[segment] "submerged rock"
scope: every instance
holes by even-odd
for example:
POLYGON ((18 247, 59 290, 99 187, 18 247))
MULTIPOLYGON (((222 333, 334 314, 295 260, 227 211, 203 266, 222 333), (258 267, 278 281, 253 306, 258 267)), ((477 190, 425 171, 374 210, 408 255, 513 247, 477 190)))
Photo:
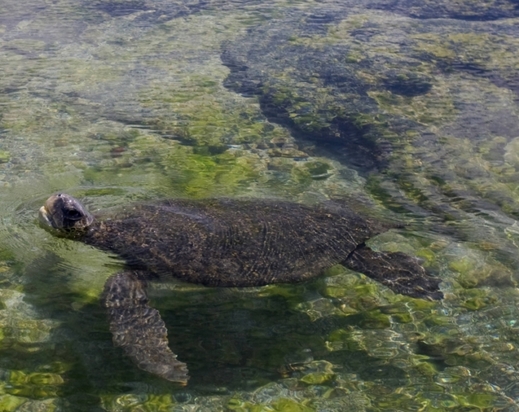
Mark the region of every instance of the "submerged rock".
MULTIPOLYGON (((402 2, 371 2, 366 9, 333 3, 311 11, 289 10, 281 17, 258 26, 236 41, 225 45, 221 58, 231 71, 226 80, 226 86, 247 96, 257 96, 262 110, 268 119, 288 127, 297 138, 310 141, 330 156, 368 176, 371 193, 389 206, 426 218, 458 223, 441 224, 441 231, 456 231, 456 235, 476 240, 483 236, 502 245, 503 256, 507 263, 519 267, 515 245, 502 235, 489 231, 481 234, 489 220, 504 231, 519 215, 519 199, 511 182, 519 170, 511 149, 519 133, 518 107, 519 83, 515 68, 519 62, 518 28, 512 20, 471 22, 455 20, 456 11, 468 10, 472 3, 422 3, 402 2), (402 17, 404 7, 410 16, 435 10, 437 17, 452 17, 448 19, 433 20, 402 17), (377 177, 375 172, 384 172, 385 178, 377 177)), ((513 2, 497 1, 485 5, 491 16, 492 10, 512 17, 517 11, 513 2)), ((473 12, 484 12, 476 7, 473 12)))
POLYGON ((519 3, 515 0, 490 0, 479 3, 470 0, 454 1, 442 0, 444 1, 402 0, 375 0, 370 2, 368 7, 387 11, 400 13, 404 15, 420 19, 433 19, 446 18, 473 21, 489 21, 517 17, 519 16, 519 3))

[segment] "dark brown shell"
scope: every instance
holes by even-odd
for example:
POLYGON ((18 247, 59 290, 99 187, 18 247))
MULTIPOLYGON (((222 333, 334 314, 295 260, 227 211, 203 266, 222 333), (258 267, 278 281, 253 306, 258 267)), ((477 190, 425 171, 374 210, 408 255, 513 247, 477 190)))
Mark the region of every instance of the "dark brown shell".
POLYGON ((315 276, 331 265, 343 261, 361 244, 384 229, 381 224, 361 217, 352 211, 332 203, 311 207, 295 203, 272 200, 246 200, 213 199, 200 201, 178 200, 163 201, 157 204, 142 204, 128 208, 115 218, 97 222, 84 240, 88 244, 114 252, 124 258, 131 268, 144 269, 159 277, 170 276, 191 282, 214 286, 257 286, 272 283, 301 281, 315 276))

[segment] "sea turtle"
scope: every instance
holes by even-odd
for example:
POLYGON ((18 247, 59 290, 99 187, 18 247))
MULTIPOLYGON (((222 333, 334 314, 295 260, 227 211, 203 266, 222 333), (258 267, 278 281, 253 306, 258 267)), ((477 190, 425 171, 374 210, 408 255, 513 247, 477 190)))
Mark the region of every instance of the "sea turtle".
POLYGON ((362 217, 348 207, 330 201, 316 206, 311 206, 276 200, 246 199, 165 200, 149 204, 136 204, 124 208, 112 218, 95 219, 78 200, 63 192, 51 196, 39 210, 41 224, 56 235, 73 239, 117 254, 126 261, 127 270, 110 277, 104 287, 103 302, 109 313, 110 327, 115 345, 120 346, 140 368, 169 380, 186 384, 188 379, 187 368, 168 347, 166 327, 158 311, 148 305, 146 286, 147 280, 174 278, 207 286, 236 287, 258 286, 275 283, 299 282, 315 277, 327 267, 339 263, 379 281, 396 292, 419 298, 440 299, 442 294, 438 287, 439 279, 428 275, 415 259, 402 253, 379 253, 366 246, 365 241, 389 227, 372 219, 362 217))

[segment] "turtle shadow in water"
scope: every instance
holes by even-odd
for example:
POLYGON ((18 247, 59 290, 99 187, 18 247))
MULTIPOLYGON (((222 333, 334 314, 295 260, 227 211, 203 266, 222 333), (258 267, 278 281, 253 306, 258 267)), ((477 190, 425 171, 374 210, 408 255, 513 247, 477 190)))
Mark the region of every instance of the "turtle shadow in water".
POLYGON ((372 356, 360 348, 347 348, 331 352, 326 342, 330 333, 339 330, 366 328, 377 329, 391 327, 374 321, 369 314, 361 312, 350 316, 324 315, 321 319, 313 320, 305 313, 293 308, 316 297, 321 280, 317 279, 301 285, 282 286, 291 294, 289 298, 278 295, 265 296, 262 292, 253 293, 236 290, 231 297, 223 289, 181 293, 183 304, 176 309, 170 309, 168 303, 161 301, 166 297, 153 300, 154 307, 161 308, 161 313, 170 333, 170 343, 182 356, 182 361, 189 365, 190 377, 188 388, 205 389, 224 387, 229 390, 254 390, 266 383, 288 377, 301 377, 317 368, 326 367, 323 362, 329 362, 333 372, 354 373, 361 379, 369 381, 378 378, 372 374, 377 371, 378 376, 386 378, 388 386, 403 386, 407 378, 406 371, 372 356))
POLYGON ((382 365, 380 360, 359 349, 330 352, 326 346, 326 336, 335 329, 348 327, 361 328, 366 327, 364 313, 347 317, 329 316, 313 322, 305 313, 292 309, 295 305, 307 301, 309 295, 314 296, 319 285, 319 279, 300 285, 290 285, 291 298, 276 296, 263 296, 261 290, 246 291, 198 287, 164 293, 159 289, 151 288, 149 294, 152 304, 160 311, 169 331, 169 342, 190 367, 190 380, 187 389, 140 370, 126 357, 120 348, 114 347, 105 308, 95 303, 85 305, 77 310, 71 310, 79 297, 68 288, 67 281, 74 274, 63 270, 58 257, 50 255, 27 268, 26 299, 43 317, 57 321, 58 326, 52 330, 49 341, 43 345, 43 352, 34 356, 68 364, 69 370, 63 374, 64 382, 58 387, 58 394, 69 404, 80 410, 95 410, 100 407, 99 395, 135 390, 143 384, 175 394, 180 392, 197 393, 218 390, 253 390, 271 381, 276 381, 284 376, 297 375, 295 368, 311 360, 332 362, 342 372, 349 370, 365 380, 372 380, 374 371, 385 378, 389 386, 402 386, 407 380, 405 371, 393 365, 382 365), (49 288, 49 278, 55 279, 49 288))

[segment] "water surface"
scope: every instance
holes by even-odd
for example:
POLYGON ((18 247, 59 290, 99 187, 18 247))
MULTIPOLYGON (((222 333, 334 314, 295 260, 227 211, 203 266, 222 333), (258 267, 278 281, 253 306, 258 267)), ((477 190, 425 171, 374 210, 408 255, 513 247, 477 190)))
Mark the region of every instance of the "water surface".
POLYGON ((495 0, 478 6, 474 2, 384 1, 207 1, 5 0, 0 17, 0 411, 258 411, 519 410, 518 332, 519 152, 519 26, 517 1, 495 0), (277 197, 309 204, 342 197, 370 215, 405 224, 372 240, 371 247, 419 256, 427 270, 442 278, 443 302, 427 302, 398 295, 359 274, 336 265, 315 282, 240 290, 206 288, 179 283, 152 285, 150 295, 169 328, 171 346, 189 366, 192 378, 185 389, 140 371, 114 347, 99 296, 106 278, 123 267, 117 258, 74 242, 54 238, 37 226, 36 212, 48 195, 61 189, 83 199, 91 211, 168 197, 277 197))

